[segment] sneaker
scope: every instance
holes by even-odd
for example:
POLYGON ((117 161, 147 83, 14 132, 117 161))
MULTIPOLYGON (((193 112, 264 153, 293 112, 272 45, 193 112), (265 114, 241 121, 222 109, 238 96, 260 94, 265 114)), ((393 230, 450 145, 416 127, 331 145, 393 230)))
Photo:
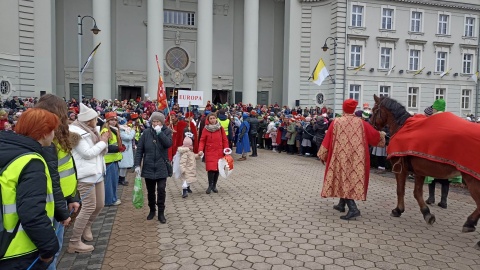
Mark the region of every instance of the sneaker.
POLYGON ((119 198, 117 201, 113 203, 113 206, 117 206, 121 204, 121 200, 119 198))
POLYGON ((271 150, 275 153, 277 153, 277 150, 275 149, 271 150))

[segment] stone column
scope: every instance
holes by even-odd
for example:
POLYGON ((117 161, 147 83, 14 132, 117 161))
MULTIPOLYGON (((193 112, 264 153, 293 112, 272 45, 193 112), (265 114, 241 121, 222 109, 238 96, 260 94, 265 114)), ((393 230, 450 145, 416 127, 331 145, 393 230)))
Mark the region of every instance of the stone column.
POLYGON ((156 54, 158 57, 161 70, 163 76, 164 69, 163 65, 165 56, 163 45, 163 25, 164 19, 163 0, 160 1, 156 0, 148 0, 147 5, 147 88, 144 92, 148 94, 151 100, 157 100, 158 80, 159 76, 156 58, 156 54))
POLYGON ((197 89, 192 89, 194 90, 203 91, 204 105, 206 105, 208 100, 212 101, 212 93, 213 51, 213 0, 203 0, 198 2, 198 8, 197 43, 197 89))
MULTIPOLYGON (((95 35, 94 36, 94 46, 101 42, 101 44, 93 60, 94 66, 93 68, 94 72, 93 97, 101 100, 105 99, 118 98, 111 95, 114 90, 112 85, 111 54, 111 11, 110 0, 93 0, 92 4, 93 12, 93 17, 95 18, 98 28, 102 31, 95 35)), ((83 21, 83 31, 90 34, 89 30, 93 24, 89 18, 85 18, 83 21)), ((81 61, 85 62, 88 55, 83 56, 81 61)), ((84 90, 82 95, 85 95, 84 90)))
POLYGON ((258 69, 258 50, 259 36, 258 38, 259 30, 259 0, 245 0, 244 7, 244 33, 243 78, 243 103, 251 103, 254 107, 257 103, 257 91, 258 69))

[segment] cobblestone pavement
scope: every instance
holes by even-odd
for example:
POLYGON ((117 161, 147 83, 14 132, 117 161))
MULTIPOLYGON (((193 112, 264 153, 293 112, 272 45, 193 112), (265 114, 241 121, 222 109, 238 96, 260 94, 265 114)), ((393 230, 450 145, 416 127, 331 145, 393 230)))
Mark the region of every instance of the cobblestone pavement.
MULTIPOLYGON (((395 181, 392 174, 380 175, 372 174, 367 202, 357 202, 363 216, 355 221, 344 221, 339 219, 340 214, 331 208, 337 199, 324 199, 319 196, 325 167, 316 159, 280 154, 260 149, 259 157, 236 163, 232 177, 227 180, 220 178, 218 185, 219 193, 206 195, 207 181, 203 163, 198 162, 199 181, 192 185, 193 194, 181 199, 181 183, 170 178, 167 185, 167 224, 160 224, 157 220, 147 221, 148 207, 136 211, 131 204, 132 184, 124 189, 108 243, 104 243, 114 208, 109 208, 105 219, 99 218, 94 235, 100 234, 101 243, 92 255, 63 256, 60 265, 68 261, 75 266, 78 261, 90 261, 91 269, 96 269, 99 258, 105 253, 102 269, 302 269, 480 269, 480 252, 473 247, 480 237, 477 232, 466 234, 461 233, 462 226, 467 217, 474 209, 473 200, 463 192, 451 191, 447 210, 434 206, 430 210, 437 216, 437 222, 431 227, 424 222, 413 195, 413 183, 407 183, 406 212, 398 219, 389 216, 396 203, 395 181)), ((437 187, 437 201, 441 192, 437 187)))

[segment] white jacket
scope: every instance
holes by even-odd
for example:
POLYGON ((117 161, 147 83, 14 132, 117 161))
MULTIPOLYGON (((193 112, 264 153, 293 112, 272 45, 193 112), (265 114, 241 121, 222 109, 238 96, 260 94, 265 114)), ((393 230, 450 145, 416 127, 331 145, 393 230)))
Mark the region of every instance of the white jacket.
POLYGON ((102 176, 105 171, 105 167, 104 156, 106 152, 107 146, 106 142, 100 141, 94 145, 90 133, 76 126, 70 125, 68 130, 81 136, 78 142, 74 142, 72 153, 74 160, 77 173, 78 182, 91 183, 97 183, 103 181, 103 177, 102 176))

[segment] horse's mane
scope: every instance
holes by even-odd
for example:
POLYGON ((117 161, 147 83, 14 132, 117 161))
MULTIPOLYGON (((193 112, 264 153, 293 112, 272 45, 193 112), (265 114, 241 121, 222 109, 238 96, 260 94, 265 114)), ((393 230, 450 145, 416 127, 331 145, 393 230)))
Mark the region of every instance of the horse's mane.
POLYGON ((398 126, 403 126, 403 125, 408 118, 411 117, 410 113, 408 112, 407 111, 403 105, 394 99, 387 97, 382 97, 381 102, 380 100, 380 105, 384 106, 385 108, 391 112, 398 126))

